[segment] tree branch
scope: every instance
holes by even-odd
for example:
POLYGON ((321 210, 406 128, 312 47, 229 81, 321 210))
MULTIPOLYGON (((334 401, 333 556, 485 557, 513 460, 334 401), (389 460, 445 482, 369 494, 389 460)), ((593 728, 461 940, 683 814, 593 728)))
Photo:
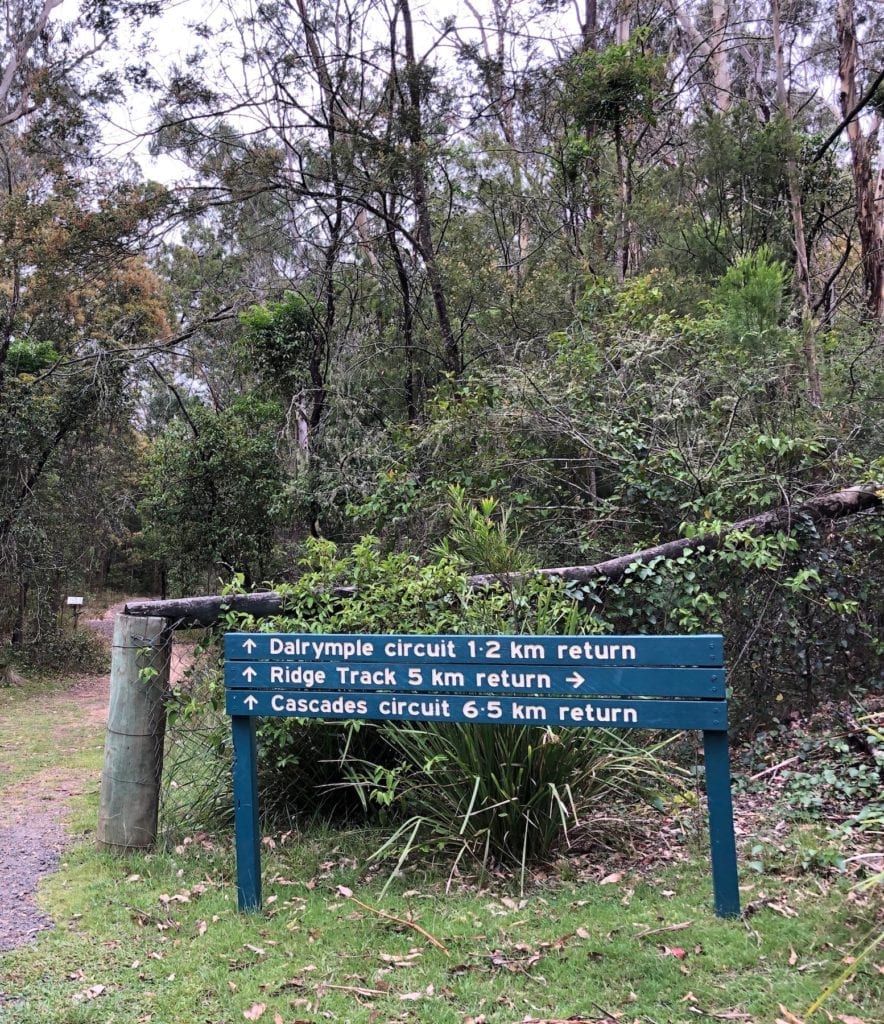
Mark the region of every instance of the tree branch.
POLYGON ((879 87, 884 81, 884 70, 882 70, 868 89, 819 148, 809 162, 813 165, 820 160, 839 136, 864 108, 872 101, 879 87))

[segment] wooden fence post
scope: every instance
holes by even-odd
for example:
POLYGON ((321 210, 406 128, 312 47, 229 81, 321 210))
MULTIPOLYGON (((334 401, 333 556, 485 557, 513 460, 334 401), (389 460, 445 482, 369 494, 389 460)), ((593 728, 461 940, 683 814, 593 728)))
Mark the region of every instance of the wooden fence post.
POLYGON ((112 652, 110 698, 96 841, 99 848, 119 853, 152 848, 156 842, 159 798, 165 728, 165 705, 172 646, 172 633, 165 617, 137 617, 121 614, 116 617, 112 652))

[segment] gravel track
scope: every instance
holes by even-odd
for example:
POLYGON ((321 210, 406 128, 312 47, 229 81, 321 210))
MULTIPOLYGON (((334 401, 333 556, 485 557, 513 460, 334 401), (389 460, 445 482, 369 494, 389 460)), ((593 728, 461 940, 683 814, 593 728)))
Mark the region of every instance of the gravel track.
MULTIPOLYGON (((97 784, 97 774, 49 767, 26 779, 4 788, 0 805, 0 954, 33 941, 38 931, 52 926, 52 922, 36 905, 35 898, 40 879, 56 868, 64 851, 75 839, 66 829, 70 800, 97 784)), ((98 726, 106 721, 110 678, 106 676, 81 676, 70 689, 47 696, 42 703, 40 714, 51 722, 56 708, 65 720, 54 732, 57 749, 62 753, 70 743, 80 747, 83 741, 80 726, 98 726), (78 709, 76 727, 70 726, 70 706, 73 699, 78 709)), ((115 605, 100 619, 83 619, 82 623, 110 642, 115 614, 123 605, 115 605)), ((7 760, 0 736, 0 782, 11 767, 2 763, 7 760)), ((6 1001, 0 991, 0 1006, 6 1001)))

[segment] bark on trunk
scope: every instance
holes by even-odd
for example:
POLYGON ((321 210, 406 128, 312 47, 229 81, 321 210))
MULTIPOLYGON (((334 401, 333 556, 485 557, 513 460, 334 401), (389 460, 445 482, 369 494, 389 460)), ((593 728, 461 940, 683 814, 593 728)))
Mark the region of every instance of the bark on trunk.
POLYGON ((728 0, 712 0, 712 29, 710 55, 713 72, 713 84, 716 109, 720 112, 727 112, 731 106, 732 84, 728 54, 725 44, 725 33, 729 20, 729 7, 728 0))
POLYGON ((450 318, 446 296, 434 246, 428 190, 426 161, 424 155, 426 144, 423 122, 423 101, 421 83, 421 70, 416 61, 412 17, 408 0, 399 0, 399 9, 402 15, 404 31, 406 84, 408 96, 408 108, 406 112, 406 131, 408 136, 413 198, 417 222, 417 237, 436 313, 443 344, 443 361, 445 369, 457 377, 463 369, 459 342, 455 337, 450 318))
POLYGON ((410 424, 416 422, 419 415, 416 384, 415 332, 410 281, 390 213, 393 200, 384 193, 381 198, 384 215, 385 234, 395 268, 401 297, 404 367, 404 389, 407 419, 410 424))
MULTIPOLYGON (((798 166, 791 154, 786 160, 786 171, 793 228, 793 241, 796 259, 795 278, 801 303, 802 342, 807 380, 808 400, 815 409, 822 405, 820 376, 813 317, 809 263, 803 217, 801 187, 798 166)), ((793 119, 785 84, 785 69, 779 0, 771 0, 772 26, 776 65, 777 104, 788 125, 788 136, 791 143, 793 135, 793 119)))
POLYGON ((851 116, 858 103, 857 74, 859 59, 854 0, 839 0, 836 16, 836 25, 839 49, 840 104, 842 115, 847 120, 846 129, 851 151, 853 177, 855 186, 857 226, 859 232, 866 302, 872 315, 879 319, 884 318, 884 166, 875 173, 872 163, 875 137, 879 130, 880 116, 877 112, 871 115, 872 129, 869 134, 864 133, 859 116, 851 116))

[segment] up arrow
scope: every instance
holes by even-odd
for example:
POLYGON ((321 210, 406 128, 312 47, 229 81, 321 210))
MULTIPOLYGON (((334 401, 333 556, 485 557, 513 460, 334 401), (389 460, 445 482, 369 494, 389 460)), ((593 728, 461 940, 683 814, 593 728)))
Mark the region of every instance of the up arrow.
POLYGON ((579 688, 585 681, 585 678, 580 673, 575 670, 573 674, 566 677, 566 681, 570 682, 575 689, 579 688))
POLYGON ((248 666, 243 670, 242 675, 249 680, 250 684, 254 678, 257 674, 256 670, 250 666, 248 666))
POLYGON ((258 699, 253 695, 249 694, 244 700, 244 704, 251 710, 259 703, 258 699))
POLYGON ((257 645, 253 639, 249 638, 243 642, 242 646, 251 654, 254 650, 257 645))

